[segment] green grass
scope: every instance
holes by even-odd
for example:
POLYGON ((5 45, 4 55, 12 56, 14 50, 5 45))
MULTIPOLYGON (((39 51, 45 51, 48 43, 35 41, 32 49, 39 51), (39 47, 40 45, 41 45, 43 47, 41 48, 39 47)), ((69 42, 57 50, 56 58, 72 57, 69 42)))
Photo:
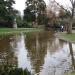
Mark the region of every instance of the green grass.
POLYGON ((74 72, 67 74, 67 73, 64 75, 75 75, 75 72, 74 72))
POLYGON ((68 41, 75 42, 75 33, 70 34, 64 33, 60 33, 60 37, 58 38, 68 41))
POLYGON ((23 32, 25 33, 32 32, 42 31, 44 29, 32 28, 20 28, 16 29, 12 28, 0 28, 0 34, 10 34, 23 32))
POLYGON ((75 75, 75 73, 70 73, 72 74, 68 74, 71 75, 75 75))

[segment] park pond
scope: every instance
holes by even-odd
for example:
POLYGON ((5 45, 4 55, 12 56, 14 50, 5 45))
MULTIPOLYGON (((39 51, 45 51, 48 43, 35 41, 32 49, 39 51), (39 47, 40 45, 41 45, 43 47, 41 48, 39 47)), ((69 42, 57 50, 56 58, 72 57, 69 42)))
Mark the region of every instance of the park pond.
POLYGON ((58 37, 57 38, 55 33, 50 31, 45 31, 41 32, 37 32, 27 33, 26 34, 24 33, 16 34, 0 35, 0 69, 4 69, 3 68, 5 65, 10 68, 13 67, 15 68, 16 67, 24 69, 27 68, 32 74, 37 75, 64 75, 64 73, 67 73, 72 71, 74 67, 74 58, 75 52, 74 48, 75 50, 75 45, 74 43, 70 43, 66 41, 60 40, 58 37))

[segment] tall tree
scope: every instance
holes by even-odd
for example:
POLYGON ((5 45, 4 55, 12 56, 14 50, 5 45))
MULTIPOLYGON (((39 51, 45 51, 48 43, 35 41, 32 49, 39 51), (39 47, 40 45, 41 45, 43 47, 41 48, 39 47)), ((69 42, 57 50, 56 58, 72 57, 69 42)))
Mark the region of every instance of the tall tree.
MULTIPOLYGON (((17 12, 18 11, 13 8, 13 4, 15 4, 15 1, 13 0, 0 0, 0 25, 2 25, 5 27, 13 27, 14 18, 15 18, 17 12)), ((3 26, 1 26, 1 27, 2 27, 3 26)))
POLYGON ((6 13, 7 15, 6 3, 4 0, 0 0, 0 22, 3 22, 5 18, 6 13))
POLYGON ((59 24, 57 23, 58 17, 58 12, 60 8, 59 7, 53 0, 50 0, 50 2, 47 6, 47 15, 49 19, 49 24, 47 24, 51 27, 55 27, 59 24))
POLYGON ((14 24, 14 20, 16 16, 17 11, 12 7, 13 5, 14 3, 15 5, 15 1, 13 0, 8 0, 6 1, 7 3, 7 11, 8 15, 7 13, 8 23, 9 23, 13 26, 12 27, 14 27, 13 24, 14 26, 13 22, 14 24))
POLYGON ((36 17, 35 18, 35 13, 33 11, 32 13, 29 7, 27 7, 24 11, 24 20, 27 22, 31 22, 35 21, 36 17))
MULTIPOLYGON (((44 0, 28 0, 26 1, 27 8, 24 10, 24 16, 25 16, 25 18, 27 17, 29 20, 30 18, 33 19, 33 21, 39 21, 38 17, 39 18, 40 15, 42 17, 41 15, 43 15, 44 17, 45 13, 46 13, 46 4, 45 4, 44 0), (32 16, 30 17, 29 15, 25 15, 27 14, 30 13, 30 15, 33 15, 34 17, 32 17, 32 16), (34 18, 34 19, 33 18, 34 18)), ((44 20, 42 19, 42 20, 44 20)), ((41 19, 41 18, 40 19, 41 19)))

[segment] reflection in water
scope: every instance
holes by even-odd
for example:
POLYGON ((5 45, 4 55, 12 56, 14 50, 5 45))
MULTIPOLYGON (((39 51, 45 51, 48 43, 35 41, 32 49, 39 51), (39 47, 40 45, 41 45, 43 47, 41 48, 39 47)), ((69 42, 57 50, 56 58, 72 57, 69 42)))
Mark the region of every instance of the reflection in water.
MULTIPOLYGON (((69 52, 69 48, 72 49, 72 44, 71 46, 71 44, 60 40, 54 36, 52 32, 40 32, 38 33, 31 33, 24 35, 23 33, 19 34, 9 35, 4 36, 0 36, 0 69, 3 68, 4 65, 10 66, 11 65, 15 67, 23 68, 24 69, 26 68, 33 73, 39 75, 64 75, 64 71, 65 73, 66 71, 71 69, 71 61, 70 54, 71 52, 72 60, 72 64, 74 64, 74 61, 73 54, 72 50, 70 51, 69 52)), ((73 43, 73 49, 75 45, 73 43)))
POLYGON ((4 70, 6 68, 4 67, 10 68, 17 67, 17 59, 15 55, 14 57, 14 53, 11 49, 10 40, 11 42, 11 37, 9 35, 7 36, 2 37, 4 36, 0 36, 0 71, 1 69, 4 70))
POLYGON ((25 69, 26 68, 29 70, 31 70, 31 67, 30 62, 27 58, 27 51, 25 47, 25 39, 24 41, 25 36, 22 34, 18 35, 16 35, 13 37, 14 39, 13 43, 12 41, 11 44, 14 51, 15 49, 15 54, 18 59, 18 67, 21 68, 25 69))
POLYGON ((33 69, 35 69, 35 72, 38 73, 39 73, 41 68, 44 63, 44 58, 47 51, 46 52, 47 48, 47 36, 43 36, 45 35, 42 36, 41 34, 37 33, 39 34, 32 34, 32 38, 31 36, 30 38, 31 35, 27 35, 26 40, 26 46, 28 50, 29 55, 31 62, 32 66, 33 64, 33 69))
POLYGON ((73 52, 72 43, 69 42, 70 53, 71 55, 72 62, 73 70, 75 70, 75 63, 74 56, 73 52))
POLYGON ((67 54, 68 49, 66 49, 66 45, 68 47, 66 44, 66 43, 63 42, 58 40, 58 38, 54 38, 52 34, 49 32, 50 33, 43 32, 45 33, 32 34, 32 37, 31 34, 26 36, 26 47, 28 50, 28 54, 30 58, 32 66, 33 66, 33 69, 35 69, 35 73, 39 74, 38 73, 40 74, 38 75, 54 75, 55 71, 56 71, 57 74, 55 75, 62 75, 62 70, 63 72, 66 68, 69 68, 68 63, 67 65, 68 59, 67 61, 68 56, 68 52, 67 54), (60 72, 61 74, 59 74, 59 70, 61 70, 60 72), (61 68, 58 68, 59 67, 61 68))

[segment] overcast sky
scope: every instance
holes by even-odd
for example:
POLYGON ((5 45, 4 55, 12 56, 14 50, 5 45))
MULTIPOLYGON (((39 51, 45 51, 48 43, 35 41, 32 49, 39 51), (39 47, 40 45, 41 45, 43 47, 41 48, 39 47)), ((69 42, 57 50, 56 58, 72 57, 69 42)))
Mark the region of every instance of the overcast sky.
MULTIPOLYGON (((25 1, 27 0, 15 0, 16 4, 14 5, 15 9, 19 10, 21 13, 22 15, 23 13, 24 8, 25 10, 25 1)), ((69 0, 55 0, 62 5, 64 5, 66 7, 70 5, 70 4, 69 0)), ((44 0, 46 3, 47 5, 49 2, 49 0, 44 0)))

